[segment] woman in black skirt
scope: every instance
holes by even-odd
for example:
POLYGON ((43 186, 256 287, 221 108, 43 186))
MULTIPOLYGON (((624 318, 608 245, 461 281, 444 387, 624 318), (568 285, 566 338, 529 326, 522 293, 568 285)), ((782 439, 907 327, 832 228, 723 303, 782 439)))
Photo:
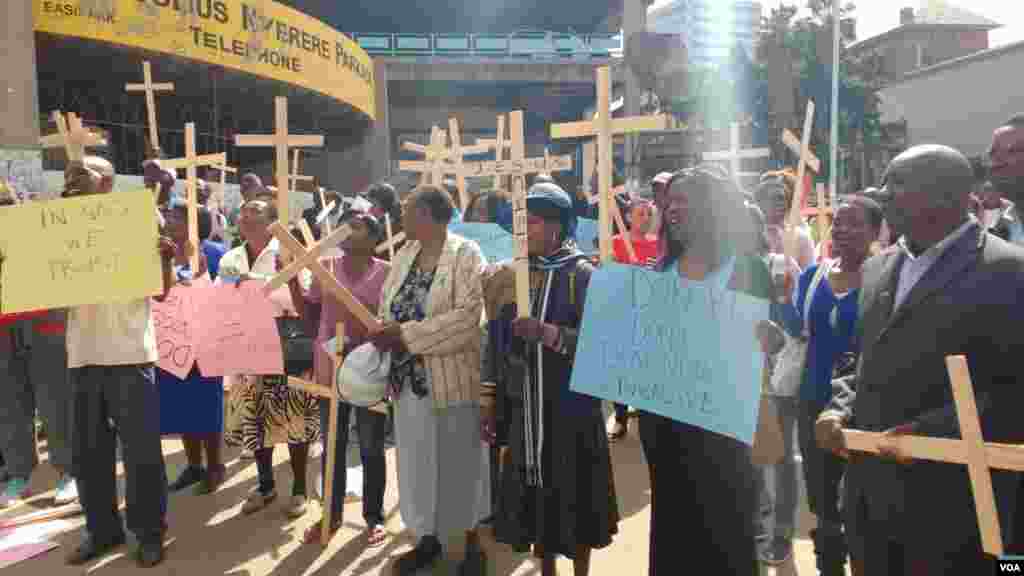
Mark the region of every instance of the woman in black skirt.
MULTIPOLYGON (((678 574, 687 566, 700 566, 697 572, 735 576, 750 576, 758 574, 754 532, 755 482, 749 447, 735 439, 650 413, 640 412, 640 435, 650 472, 651 504, 649 576, 678 574)), ((663 218, 660 237, 661 251, 657 269, 680 275, 681 282, 740 291, 768 299, 771 281, 765 264, 750 251, 750 223, 741 194, 729 177, 708 166, 676 172, 657 202, 663 218)), ((729 350, 721 350, 722 357, 728 357, 729 350)))
POLYGON ((509 458, 502 470, 500 505, 495 524, 497 540, 523 550, 534 545, 534 554, 542 559, 542 575, 554 576, 556 554, 573 559, 577 576, 588 575, 591 549, 607 547, 616 531, 619 518, 600 400, 570 391, 569 384, 587 285, 593 268, 571 239, 575 224, 570 197, 554 183, 539 183, 530 188, 527 198, 531 309, 529 318, 518 319, 514 302, 514 272, 509 262, 499 266, 489 283, 503 285, 487 291, 502 302, 488 302, 488 309, 498 311, 489 323, 489 373, 482 375, 485 437, 493 438, 496 418, 488 398, 501 397, 502 419, 506 426, 509 458))

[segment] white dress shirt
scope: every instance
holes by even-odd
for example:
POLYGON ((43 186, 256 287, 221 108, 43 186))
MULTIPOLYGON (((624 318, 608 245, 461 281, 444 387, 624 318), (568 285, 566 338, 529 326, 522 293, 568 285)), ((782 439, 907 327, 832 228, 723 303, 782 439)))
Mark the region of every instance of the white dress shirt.
POLYGON ((914 256, 908 248, 905 237, 901 237, 898 243, 904 254, 905 258, 900 270, 894 303, 894 312, 901 306, 913 288, 941 256, 956 242, 963 236, 970 227, 976 223, 975 219, 971 218, 939 242, 926 250, 918 256, 914 256))

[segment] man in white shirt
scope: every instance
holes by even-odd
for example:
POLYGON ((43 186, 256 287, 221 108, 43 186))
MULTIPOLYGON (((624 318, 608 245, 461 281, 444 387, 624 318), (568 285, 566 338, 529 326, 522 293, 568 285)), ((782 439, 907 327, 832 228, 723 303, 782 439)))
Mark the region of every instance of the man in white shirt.
MULTIPOLYGON (((164 517, 167 504, 167 481, 161 445, 159 421, 159 397, 154 368, 158 355, 149 297, 133 301, 78 306, 68 311, 66 334, 68 362, 74 389, 76 430, 73 453, 80 494, 86 516, 86 531, 81 543, 65 557, 68 564, 81 565, 125 543, 124 527, 117 509, 118 495, 116 481, 116 440, 120 437, 126 478, 127 526, 138 539, 137 561, 142 568, 154 566, 163 560, 164 517)), ((81 163, 73 162, 67 170, 64 196, 105 194, 112 192, 115 175, 113 166, 103 158, 87 157, 81 163)), ((163 263, 163 298, 173 284, 172 259, 175 249, 170 239, 160 237, 157 248, 163 263)))

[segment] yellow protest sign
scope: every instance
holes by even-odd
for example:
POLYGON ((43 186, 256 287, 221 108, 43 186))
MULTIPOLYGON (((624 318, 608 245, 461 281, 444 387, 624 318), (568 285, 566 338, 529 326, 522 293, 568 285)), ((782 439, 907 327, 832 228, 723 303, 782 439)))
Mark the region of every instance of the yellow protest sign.
POLYGON ((35 31, 128 46, 221 66, 312 90, 349 104, 373 119, 375 115, 375 82, 372 62, 368 54, 353 40, 325 23, 272 0, 33 0, 35 31))
POLYGON ((149 191, 140 190, 30 203, 0 209, 0 228, 4 231, 0 244, 3 259, 0 271, 0 312, 9 313, 129 300, 157 294, 162 291, 162 266, 157 250, 157 225, 155 199, 149 191))

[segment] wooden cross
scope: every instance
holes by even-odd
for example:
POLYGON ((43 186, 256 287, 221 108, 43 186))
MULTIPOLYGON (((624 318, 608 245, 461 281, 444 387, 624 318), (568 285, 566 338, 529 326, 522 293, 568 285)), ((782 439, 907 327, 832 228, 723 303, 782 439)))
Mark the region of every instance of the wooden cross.
POLYGON ((68 162, 83 161, 87 147, 103 146, 107 144, 106 140, 97 134, 85 129, 77 115, 69 112, 66 117, 59 111, 54 111, 51 116, 56 125, 58 132, 41 138, 40 143, 45 148, 64 148, 68 162))
POLYGON ((148 127, 150 135, 151 146, 155 149, 159 149, 157 115, 155 92, 174 92, 174 83, 153 83, 150 61, 144 61, 143 66, 144 84, 134 84, 130 83, 125 85, 125 90, 129 92, 145 92, 148 121, 148 127))
MULTIPOLYGON (((814 100, 808 100, 802 132, 797 174, 797 181, 795 191, 791 203, 784 233, 784 251, 787 256, 795 258, 797 251, 796 242, 797 244, 796 229, 801 225, 801 218, 800 209, 804 192, 804 180, 808 161, 812 155, 807 155, 810 150, 809 144, 814 117, 814 100)), ((823 231, 819 227, 819 232, 823 231)))
POLYGON ((287 97, 275 97, 275 133, 271 135, 235 135, 235 145, 243 147, 273 147, 275 151, 275 179, 278 192, 278 205, 279 219, 284 222, 289 222, 289 200, 288 195, 285 191, 289 190, 288 153, 289 148, 304 147, 324 147, 324 135, 291 135, 288 131, 288 120, 287 97))
POLYGON ((313 182, 314 177, 309 175, 300 175, 299 170, 300 154, 301 150, 297 148, 292 151, 293 155, 292 166, 292 171, 288 178, 291 185, 290 189, 293 194, 296 190, 296 184, 301 181, 313 182))
POLYGON ((329 235, 331 232, 331 228, 329 216, 332 210, 336 207, 336 203, 333 201, 327 205, 323 188, 319 188, 317 192, 319 197, 322 208, 321 212, 317 215, 316 220, 317 224, 323 224, 325 234, 329 235))
POLYGON ((972 383, 966 358, 960 355, 946 357, 946 364, 950 379, 962 439, 947 439, 909 435, 891 437, 881 433, 844 429, 843 434, 847 448, 853 451, 875 454, 880 453, 880 448, 891 447, 914 459, 967 465, 974 497, 983 550, 989 554, 1000 557, 1004 552, 1002 536, 991 481, 990 468, 1018 471, 1024 471, 1024 446, 984 442, 972 383))
POLYGON ((324 238, 318 243, 312 243, 309 248, 303 247, 278 220, 270 225, 270 233, 279 240, 280 246, 294 257, 293 261, 274 277, 264 288, 264 294, 268 295, 285 284, 304 269, 309 269, 318 280, 325 291, 329 292, 343 305, 371 332, 379 328, 380 324, 376 317, 344 286, 324 267, 320 260, 321 254, 345 239, 351 232, 351 228, 346 225, 341 226, 330 235, 324 238))
POLYGON ((600 253, 602 261, 609 261, 612 256, 611 227, 611 218, 615 218, 625 240, 631 258, 635 258, 630 239, 612 195, 612 170, 614 158, 613 143, 613 135, 666 130, 671 126, 670 116, 662 115, 631 117, 612 119, 610 105, 611 84, 609 67, 603 66, 596 69, 597 99, 597 112, 594 120, 555 124, 551 125, 551 138, 556 140, 570 138, 597 137, 597 153, 599 205, 599 237, 600 253))
POLYGON ((198 225, 197 166, 214 166, 226 164, 226 152, 202 156, 196 155, 195 132, 195 123, 185 123, 185 142, 186 154, 184 158, 161 161, 162 166, 169 169, 185 169, 187 174, 186 181, 187 206, 188 214, 188 238, 191 245, 190 262, 192 273, 197 274, 199 269, 198 265, 199 243, 198 225))
POLYGON ((704 153, 702 158, 706 161, 728 161, 733 177, 742 190, 741 176, 748 175, 756 175, 760 173, 746 173, 741 171, 741 162, 746 159, 769 158, 772 151, 768 148, 740 149, 740 124, 733 121, 730 125, 730 148, 726 151, 704 153))
POLYGON ((209 167, 220 172, 220 176, 218 192, 215 196, 217 201, 217 205, 223 209, 224 197, 226 186, 226 173, 237 173, 237 169, 233 167, 229 166, 225 163, 220 165, 213 165, 209 167))
POLYGON ((449 129, 447 133, 436 126, 432 128, 430 146, 424 146, 411 142, 403 143, 403 149, 424 155, 424 160, 417 162, 400 161, 399 170, 421 173, 421 184, 429 183, 440 185, 445 174, 455 174, 461 208, 465 210, 470 200, 466 186, 466 174, 463 168, 463 160, 465 155, 481 154, 491 150, 495 145, 493 140, 481 140, 476 145, 462 146, 459 124, 455 117, 449 119, 449 129), (446 134, 451 143, 451 148, 445 148, 446 134))

